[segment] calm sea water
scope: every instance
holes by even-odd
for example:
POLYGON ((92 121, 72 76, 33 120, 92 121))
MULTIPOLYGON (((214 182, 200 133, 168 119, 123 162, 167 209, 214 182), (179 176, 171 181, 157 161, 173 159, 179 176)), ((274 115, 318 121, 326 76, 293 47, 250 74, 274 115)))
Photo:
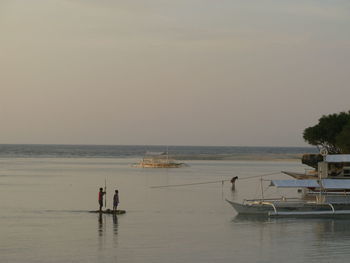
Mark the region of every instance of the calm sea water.
MULTIPOLYGON (((189 167, 174 169, 146 169, 132 168, 131 164, 139 160, 134 153, 128 158, 126 153, 114 158, 97 155, 79 156, 75 147, 74 154, 66 152, 64 158, 52 154, 52 149, 42 156, 19 152, 3 155, 0 159, 0 195, 1 203, 0 226, 1 230, 0 247, 1 262, 148 262, 342 262, 346 261, 350 253, 350 220, 345 218, 341 219, 264 219, 239 217, 229 205, 225 202, 225 198, 239 201, 245 198, 260 197, 259 179, 243 180, 248 177, 287 170, 303 172, 306 167, 297 160, 293 161, 219 160, 188 160, 189 167), (105 178, 107 182, 107 207, 111 205, 112 193, 116 188, 120 190, 121 209, 127 210, 126 214, 117 216, 90 214, 89 210, 97 209, 97 193, 99 187, 104 187, 105 178), (206 182, 229 179, 235 175, 239 176, 236 192, 232 192, 228 183, 219 183, 163 188, 151 188, 152 186, 206 182)), ((269 188, 267 181, 265 195, 270 196, 278 196, 279 192, 269 188)), ((269 178, 288 178, 283 175, 277 174, 269 178)), ((13 146, 24 149, 30 146, 13 146)), ((288 195, 298 195, 293 190, 288 195)), ((62 146, 66 149, 73 146, 62 146)))
POLYGON ((104 158, 123 158, 140 157, 148 151, 155 152, 164 152, 168 151, 170 155, 177 157, 179 159, 187 159, 198 160, 209 159, 241 159, 245 157, 260 155, 271 156, 275 157, 279 155, 287 157, 307 152, 312 153, 316 152, 316 148, 306 147, 242 147, 188 146, 121 146, 117 145, 113 146, 99 145, 22 145, 0 144, 0 157, 55 157, 68 158, 81 157, 104 158))

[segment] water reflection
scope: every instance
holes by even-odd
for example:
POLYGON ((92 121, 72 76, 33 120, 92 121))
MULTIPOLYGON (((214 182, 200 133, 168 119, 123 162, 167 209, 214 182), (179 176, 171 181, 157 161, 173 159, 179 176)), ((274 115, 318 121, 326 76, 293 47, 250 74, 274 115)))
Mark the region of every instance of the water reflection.
POLYGON ((271 218, 267 216, 263 215, 251 215, 237 214, 232 220, 232 222, 236 222, 234 223, 241 222, 270 222, 276 220, 276 218, 271 218))
POLYGON ((109 215, 109 214, 98 213, 98 225, 97 229, 98 233, 98 238, 99 250, 102 251, 105 249, 106 244, 112 240, 113 240, 114 246, 116 247, 118 243, 118 229, 119 225, 118 218, 116 214, 109 215))
MULTIPOLYGON (((106 234, 106 227, 110 228, 110 226, 107 226, 106 219, 106 216, 110 217, 108 216, 110 215, 106 215, 102 213, 98 213, 98 235, 101 237, 106 234)), ((113 224, 113 232, 116 236, 118 233, 118 218, 116 214, 112 214, 114 215, 111 215, 113 224)), ((109 220, 107 221, 108 223, 109 221, 109 220)))
POLYGON ((98 213, 98 246, 100 251, 104 251, 103 250, 105 246, 106 239, 105 232, 106 232, 105 229, 105 215, 101 214, 103 213, 98 213))
POLYGON ((116 214, 114 214, 112 215, 113 219, 113 231, 116 236, 118 233, 118 218, 116 214))
POLYGON ((350 217, 324 218, 317 217, 309 218, 302 217, 296 218, 270 218, 265 216, 238 215, 231 220, 232 228, 232 233, 236 234, 239 233, 246 236, 253 235, 256 241, 256 249, 258 256, 268 262, 269 260, 278 261, 283 258, 283 253, 271 256, 267 251, 276 250, 280 249, 281 244, 287 244, 292 249, 300 253, 295 255, 295 262, 342 262, 343 259, 350 256, 349 247, 350 249, 350 217))
POLYGON ((98 218, 98 233, 100 237, 103 236, 104 230, 103 218, 103 214, 101 213, 99 213, 98 218))
POLYGON ((332 218, 328 217, 287 217, 279 218, 277 217, 271 218, 267 216, 259 215, 237 215, 232 219, 232 223, 255 223, 253 224, 260 223, 262 224, 267 223, 272 223, 277 226, 289 225, 289 227, 297 229, 299 227, 308 228, 309 232, 316 235, 317 239, 335 239, 333 238, 350 240, 350 217, 348 216, 332 218))
POLYGON ((116 214, 114 214, 112 215, 113 221, 113 238, 114 246, 117 247, 118 243, 118 218, 116 214))
POLYGON ((315 233, 317 233, 321 236, 329 237, 328 234, 338 234, 340 233, 342 238, 350 239, 350 218, 348 217, 346 218, 326 219, 320 219, 316 221, 315 228, 315 233))
POLYGON ((314 220, 310 223, 312 226, 311 231, 313 238, 313 243, 309 247, 308 252, 306 255, 306 260, 311 261, 316 259, 321 260, 328 259, 328 262, 338 262, 338 260, 346 258, 349 256, 350 227, 350 218, 338 218, 336 219, 322 219, 314 220))

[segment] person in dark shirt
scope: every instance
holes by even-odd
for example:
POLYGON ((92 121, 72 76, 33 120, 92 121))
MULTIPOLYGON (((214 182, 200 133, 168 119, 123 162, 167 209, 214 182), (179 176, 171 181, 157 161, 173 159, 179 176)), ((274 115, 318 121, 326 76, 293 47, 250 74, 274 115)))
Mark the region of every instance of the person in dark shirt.
POLYGON ((100 188, 99 190, 98 197, 99 207, 99 211, 102 212, 103 202, 103 196, 107 193, 103 191, 103 188, 100 188))
POLYGON ((113 212, 116 212, 117 211, 117 207, 119 203, 119 194, 118 190, 115 190, 115 192, 113 200, 113 212))
POLYGON ((231 189, 233 191, 235 191, 235 183, 238 178, 238 176, 236 176, 232 178, 231 181, 232 184, 231 189))

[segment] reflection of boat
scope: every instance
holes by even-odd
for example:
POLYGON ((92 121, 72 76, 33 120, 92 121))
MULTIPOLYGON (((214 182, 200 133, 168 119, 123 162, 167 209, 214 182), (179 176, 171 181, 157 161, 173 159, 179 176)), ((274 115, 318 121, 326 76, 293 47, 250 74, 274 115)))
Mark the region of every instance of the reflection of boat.
POLYGON ((184 163, 179 163, 174 160, 175 159, 169 158, 168 152, 147 152, 143 158, 139 163, 133 165, 133 167, 142 168, 178 168, 184 166, 184 163))
POLYGON ((242 204, 227 200, 239 214, 247 214, 271 216, 323 216, 350 215, 350 179, 350 155, 326 155, 323 162, 318 162, 318 178, 299 180, 271 180, 271 186, 282 188, 295 188, 304 189, 301 198, 283 198, 265 199, 266 198, 259 199, 245 200, 242 204))

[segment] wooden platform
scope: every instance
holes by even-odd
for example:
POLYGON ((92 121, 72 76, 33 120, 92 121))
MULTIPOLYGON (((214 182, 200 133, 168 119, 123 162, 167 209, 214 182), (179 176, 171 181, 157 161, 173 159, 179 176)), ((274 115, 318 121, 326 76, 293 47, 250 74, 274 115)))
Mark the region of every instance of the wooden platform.
POLYGON ((121 214, 125 214, 127 212, 124 210, 120 210, 114 211, 110 209, 105 209, 107 210, 102 210, 101 212, 98 210, 89 211, 89 213, 96 213, 111 214, 117 214, 117 215, 121 214))

